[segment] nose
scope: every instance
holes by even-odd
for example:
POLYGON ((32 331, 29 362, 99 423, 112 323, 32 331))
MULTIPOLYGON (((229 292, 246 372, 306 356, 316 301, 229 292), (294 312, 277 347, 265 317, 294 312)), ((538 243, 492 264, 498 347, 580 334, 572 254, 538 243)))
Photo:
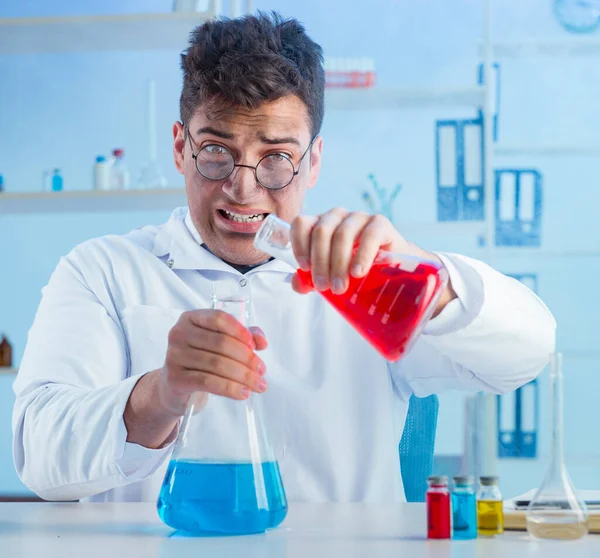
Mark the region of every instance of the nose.
POLYGON ((228 179, 223 185, 223 191, 239 203, 248 203, 258 198, 262 193, 263 188, 256 179, 254 168, 243 165, 237 165, 228 179))

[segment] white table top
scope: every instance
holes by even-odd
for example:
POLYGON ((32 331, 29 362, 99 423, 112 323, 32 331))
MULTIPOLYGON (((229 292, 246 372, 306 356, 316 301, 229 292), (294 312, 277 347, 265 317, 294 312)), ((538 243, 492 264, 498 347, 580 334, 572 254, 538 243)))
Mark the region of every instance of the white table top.
POLYGON ((51 503, 0 503, 0 557, 5 558, 35 557, 52 558, 121 558, 151 557, 156 558, 215 558, 220 557, 243 558, 342 558, 350 557, 383 558, 506 558, 511 556, 521 558, 588 558, 600 555, 600 535, 590 535, 578 541, 560 542, 531 540, 526 533, 508 533, 492 539, 480 539, 473 541, 427 541, 425 537, 425 507, 420 504, 378 505, 356 504, 292 504, 287 518, 279 528, 266 534, 242 537, 184 538, 160 522, 154 504, 144 503, 85 504, 51 503))

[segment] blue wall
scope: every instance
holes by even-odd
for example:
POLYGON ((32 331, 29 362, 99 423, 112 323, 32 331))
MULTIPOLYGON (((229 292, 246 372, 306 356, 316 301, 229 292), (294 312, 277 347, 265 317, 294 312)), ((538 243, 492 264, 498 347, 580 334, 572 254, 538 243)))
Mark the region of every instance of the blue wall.
MULTIPOLYGON (((159 159, 172 186, 183 185, 171 162, 171 125, 178 116, 178 98, 181 81, 177 51, 154 51, 0 56, 0 168, 8 191, 40 191, 43 169, 62 166, 67 190, 90 189, 92 161, 96 155, 122 145, 134 176, 146 159, 145 84, 150 77, 157 80, 159 159)), ((567 249, 597 250, 600 231, 596 218, 598 162, 591 158, 501 157, 495 167, 524 166, 541 169, 544 179, 543 257, 500 259, 493 263, 505 273, 538 272, 540 293, 559 319, 559 347, 565 351, 567 446, 576 483, 592 489, 600 458, 598 446, 590 447, 589 440, 598 440, 593 422, 585 419, 594 403, 594 388, 600 387, 597 358, 576 358, 574 351, 595 351, 597 336, 593 309, 600 306, 597 282, 600 258, 547 256, 567 249)), ((256 0, 257 9, 275 9, 302 20, 328 56, 371 56, 376 59, 379 87, 462 87, 475 85, 482 25, 481 2, 473 0, 365 1, 363 15, 343 0, 256 0)), ((325 149, 324 167, 319 185, 308 195, 306 212, 319 212, 336 205, 362 209, 360 191, 368 187, 367 174, 374 171, 382 186, 403 185, 393 216, 401 232, 405 222, 435 222, 434 125, 437 118, 463 118, 476 115, 472 109, 438 108, 391 111, 328 111, 324 127, 325 149)), ((595 59, 528 59, 504 61, 500 143, 535 144, 597 144, 600 139, 600 66, 595 59)), ((42 289, 60 256, 85 239, 110 232, 123 233, 141 224, 166 220, 168 212, 137 213, 0 216, 0 235, 3 255, 0 270, 0 330, 10 334, 18 364, 42 289)), ((550 0, 495 0, 494 31, 497 40, 543 37, 569 38, 553 18, 550 0)), ((170 11, 171 0, 107 0, 82 3, 76 0, 0 0, 0 17, 170 11)), ((448 454, 462 451, 462 394, 443 395, 436 451, 448 454)), ((549 436, 541 432, 541 458, 527 464, 503 462, 499 469, 508 492, 515 493, 533 486, 542 474, 549 436)), ((427 235, 425 248, 453 250, 480 256, 472 237, 437 238, 427 235)), ((3 476, 9 464, 9 429, 0 425, 0 492, 20 490, 12 475, 3 476)), ((0 408, 7 408, 12 400, 5 381, 0 387, 0 408)), ((542 382, 542 425, 547 414, 545 382, 542 382)))

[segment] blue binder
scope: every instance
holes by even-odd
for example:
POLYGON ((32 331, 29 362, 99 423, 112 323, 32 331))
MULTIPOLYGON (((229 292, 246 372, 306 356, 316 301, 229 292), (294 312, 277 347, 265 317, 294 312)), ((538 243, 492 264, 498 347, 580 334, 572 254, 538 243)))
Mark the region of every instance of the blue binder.
POLYGON ((507 275, 516 279, 528 287, 532 291, 537 294, 538 290, 538 277, 536 273, 511 273, 507 275))
MULTIPOLYGON (((537 454, 537 434, 539 427, 539 387, 537 379, 535 379, 511 393, 497 397, 498 407, 497 415, 498 435, 498 458, 535 458, 537 454)), ((509 275, 522 282, 533 291, 537 293, 537 273, 519 273, 509 275)))
POLYGON ((471 119, 441 120, 436 122, 436 176, 437 198, 437 216, 439 221, 484 220, 484 196, 483 119, 480 111, 478 118, 471 119))
POLYGON ((542 193, 542 175, 535 169, 496 169, 495 174, 495 205, 496 237, 495 241, 497 246, 522 246, 539 247, 541 243, 542 193))
MULTIPOLYGON (((492 64, 492 81, 491 86, 493 89, 493 99, 494 99, 492 112, 493 116, 493 129, 492 134, 494 143, 498 141, 499 133, 500 96, 501 87, 500 89, 501 77, 500 64, 496 62, 492 64)), ((479 63, 478 70, 478 85, 485 85, 484 65, 479 63)))

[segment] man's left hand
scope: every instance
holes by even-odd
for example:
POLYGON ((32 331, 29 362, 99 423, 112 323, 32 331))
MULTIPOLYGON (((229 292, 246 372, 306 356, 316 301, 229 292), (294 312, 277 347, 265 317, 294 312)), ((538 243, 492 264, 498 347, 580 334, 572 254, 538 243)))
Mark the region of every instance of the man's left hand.
MULTIPOLYGON (((348 289, 350 276, 361 279, 368 273, 379 250, 395 253, 411 255, 441 263, 440 258, 435 254, 428 252, 409 242, 396 230, 389 220, 381 215, 371 215, 361 212, 350 212, 341 208, 335 208, 318 217, 306 216, 299 216, 292 222, 292 244, 295 256, 301 269, 305 271, 312 270, 312 276, 316 291, 324 291, 329 289, 336 294, 342 294, 348 289), (357 251, 353 255, 355 245, 357 251)), ((447 304, 456 297, 449 280, 433 315, 439 314, 447 304)), ((293 289, 302 294, 314 290, 301 282, 296 273, 292 281, 293 289)))

